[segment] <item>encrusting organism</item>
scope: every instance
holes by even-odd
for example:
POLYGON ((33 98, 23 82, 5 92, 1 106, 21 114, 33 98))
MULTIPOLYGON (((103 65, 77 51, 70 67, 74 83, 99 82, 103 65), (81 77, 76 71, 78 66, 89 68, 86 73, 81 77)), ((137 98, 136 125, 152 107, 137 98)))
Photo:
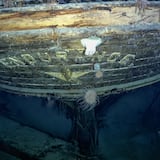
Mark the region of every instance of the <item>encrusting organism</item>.
POLYGON ((82 39, 81 38, 81 42, 82 46, 86 48, 85 51, 85 55, 89 56, 93 56, 91 55, 95 54, 96 50, 96 47, 100 45, 102 43, 102 39, 98 37, 91 37, 82 39))
POLYGON ((99 98, 95 89, 87 89, 84 94, 79 100, 79 102, 81 109, 85 111, 89 111, 93 109, 94 107, 95 109, 95 107, 99 102, 99 98))

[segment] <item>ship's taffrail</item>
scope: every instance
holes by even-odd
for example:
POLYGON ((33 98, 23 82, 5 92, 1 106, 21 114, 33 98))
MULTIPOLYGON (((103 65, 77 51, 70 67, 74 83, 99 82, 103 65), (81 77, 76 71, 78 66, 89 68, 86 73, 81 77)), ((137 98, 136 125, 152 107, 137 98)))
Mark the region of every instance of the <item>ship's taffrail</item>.
POLYGON ((135 13, 135 7, 132 2, 115 3, 86 3, 73 5, 69 4, 63 5, 45 5, 28 7, 1 9, 0 22, 0 89, 13 93, 38 96, 54 96, 69 100, 79 99, 84 96, 86 90, 91 89, 95 90, 98 96, 103 96, 130 90, 152 84, 160 81, 160 9, 160 2, 154 2, 150 4, 143 14, 135 13), (96 48, 94 55, 86 55, 86 46, 83 47, 82 40, 100 39, 100 43, 96 48))

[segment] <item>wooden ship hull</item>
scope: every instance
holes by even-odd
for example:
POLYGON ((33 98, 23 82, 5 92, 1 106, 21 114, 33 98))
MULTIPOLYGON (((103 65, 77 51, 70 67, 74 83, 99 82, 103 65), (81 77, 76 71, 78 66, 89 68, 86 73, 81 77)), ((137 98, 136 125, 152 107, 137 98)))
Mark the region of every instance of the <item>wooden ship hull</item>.
POLYGON ((58 4, 44 4, 26 7, 10 8, 4 8, 0 9, 0 90, 4 90, 13 93, 25 95, 31 95, 43 97, 53 96, 64 99, 68 101, 78 99, 84 96, 86 90, 92 89, 96 92, 98 96, 104 96, 129 90, 145 86, 160 81, 160 2, 151 2, 143 12, 131 2, 102 2, 100 3, 88 3, 66 4, 62 5, 58 4), (82 40, 99 40, 100 42, 96 47, 92 46, 95 44, 83 44, 82 40), (90 53, 94 53, 91 55, 86 54, 87 47, 90 53), (135 12, 136 9, 140 11, 135 12))

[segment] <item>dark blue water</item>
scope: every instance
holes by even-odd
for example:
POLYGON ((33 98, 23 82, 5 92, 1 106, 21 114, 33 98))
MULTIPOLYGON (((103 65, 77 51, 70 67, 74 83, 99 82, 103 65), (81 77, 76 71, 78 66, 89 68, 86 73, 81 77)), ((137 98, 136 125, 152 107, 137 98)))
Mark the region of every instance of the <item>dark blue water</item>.
POLYGON ((71 142, 75 138, 75 141, 77 141, 81 151, 84 154, 96 154, 100 159, 109 160, 160 160, 159 150, 160 152, 160 83, 158 83, 153 85, 131 91, 126 93, 122 93, 118 95, 112 95, 102 99, 99 105, 93 110, 87 113, 78 109, 73 109, 62 103, 56 100, 52 99, 41 98, 16 95, 3 92, 0 92, 0 114, 12 119, 23 124, 34 128, 55 137, 71 142), (75 119, 82 123, 83 129, 79 127, 76 127, 75 119), (78 128, 76 132, 79 136, 75 136, 75 127, 78 128), (91 119, 86 117, 91 115, 91 119))

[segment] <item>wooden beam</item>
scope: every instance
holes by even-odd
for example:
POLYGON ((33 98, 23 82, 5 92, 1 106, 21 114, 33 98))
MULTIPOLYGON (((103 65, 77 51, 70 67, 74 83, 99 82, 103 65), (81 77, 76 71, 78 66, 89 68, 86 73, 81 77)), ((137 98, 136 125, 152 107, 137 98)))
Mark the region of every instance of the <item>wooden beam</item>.
POLYGON ((100 4, 94 5, 90 4, 92 5, 87 7, 86 6, 81 4, 79 8, 68 8, 62 7, 58 9, 57 8, 57 7, 51 9, 49 8, 41 11, 37 9, 38 10, 30 10, 30 8, 29 7, 27 12, 27 6, 24 11, 2 12, 0 15, 0 31, 15 31, 19 30, 38 29, 46 28, 73 27, 78 27, 101 26, 124 25, 128 25, 144 21, 148 23, 159 23, 159 6, 149 7, 145 12, 144 16, 136 14, 135 12, 135 8, 133 5, 129 6, 116 6, 108 7, 108 5, 100 4))

